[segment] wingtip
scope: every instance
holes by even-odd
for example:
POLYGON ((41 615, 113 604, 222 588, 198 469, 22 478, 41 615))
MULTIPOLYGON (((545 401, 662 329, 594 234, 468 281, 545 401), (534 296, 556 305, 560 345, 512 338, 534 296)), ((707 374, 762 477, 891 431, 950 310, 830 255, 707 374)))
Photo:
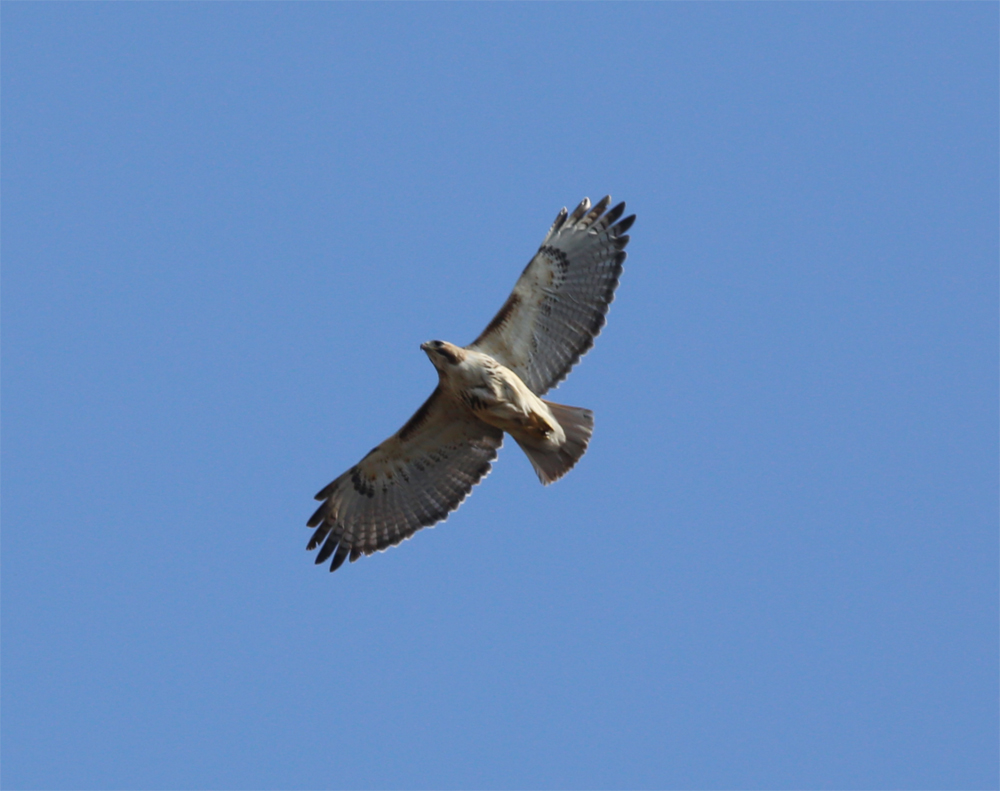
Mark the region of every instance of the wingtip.
POLYGON ((610 195, 606 195, 587 213, 580 223, 581 226, 589 228, 592 227, 605 211, 611 200, 610 195))
POLYGON ((307 522, 307 528, 316 528, 322 523, 325 517, 324 513, 326 506, 325 502, 312 515, 307 522))
POLYGON ((337 570, 344 562, 348 555, 349 550, 341 544, 333 558, 330 567, 330 571, 331 573, 337 570))
POLYGON ((591 203, 588 196, 583 198, 583 199, 570 216, 569 221, 571 225, 577 223, 591 207, 591 203))
POLYGON ((620 236, 626 233, 632 226, 636 219, 636 215, 632 214, 618 222, 613 228, 616 236, 620 236))
POLYGON ((568 210, 564 205, 557 215, 550 228, 548 233, 543 241, 543 245, 551 239, 553 235, 560 231, 564 225, 568 215, 568 210))

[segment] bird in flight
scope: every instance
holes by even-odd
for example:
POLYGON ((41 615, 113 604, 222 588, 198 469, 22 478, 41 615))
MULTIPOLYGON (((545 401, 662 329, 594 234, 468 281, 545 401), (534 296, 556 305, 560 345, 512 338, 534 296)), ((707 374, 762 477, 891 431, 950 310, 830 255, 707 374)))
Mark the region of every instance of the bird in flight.
POLYGON ((315 495, 322 503, 306 524, 315 529, 306 549, 319 549, 317 565, 332 557, 331 572, 350 560, 396 545, 419 530, 447 518, 490 470, 506 431, 522 448, 544 486, 565 475, 585 453, 594 426, 591 410, 557 404, 540 397, 560 382, 592 345, 603 324, 621 274, 634 215, 623 218, 624 202, 608 210, 611 200, 608 195, 592 208, 586 197, 572 213, 563 208, 501 309, 475 341, 463 348, 438 339, 420 344, 439 374, 438 387, 402 428, 315 495))

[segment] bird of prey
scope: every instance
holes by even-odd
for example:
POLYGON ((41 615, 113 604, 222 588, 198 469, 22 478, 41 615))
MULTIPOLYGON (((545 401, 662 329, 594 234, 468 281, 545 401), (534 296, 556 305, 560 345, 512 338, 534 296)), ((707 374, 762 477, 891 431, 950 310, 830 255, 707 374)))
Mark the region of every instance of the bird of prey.
POLYGON ((402 428, 315 495, 322 503, 306 524, 315 529, 306 549, 321 547, 315 562, 319 565, 332 556, 330 570, 396 544, 447 517, 490 470, 506 431, 526 453, 543 486, 552 483, 571 469, 585 452, 594 427, 591 410, 557 404, 540 397, 560 382, 592 345, 603 324, 621 274, 634 215, 623 218, 624 202, 607 211, 611 201, 609 195, 592 208, 586 197, 572 213, 563 208, 501 309, 474 342, 464 348, 437 339, 420 345, 438 372, 438 387, 402 428))

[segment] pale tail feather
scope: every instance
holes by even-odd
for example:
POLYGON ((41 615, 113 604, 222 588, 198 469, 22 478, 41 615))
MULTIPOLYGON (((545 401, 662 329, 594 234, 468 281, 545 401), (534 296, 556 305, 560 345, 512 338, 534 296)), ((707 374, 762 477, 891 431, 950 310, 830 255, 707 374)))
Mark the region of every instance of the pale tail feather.
POLYGON ((594 422, 592 410, 544 401, 563 429, 567 439, 558 450, 548 451, 532 448, 518 441, 518 443, 529 459, 543 485, 547 485, 559 479, 573 467, 586 451, 593 429, 594 422))

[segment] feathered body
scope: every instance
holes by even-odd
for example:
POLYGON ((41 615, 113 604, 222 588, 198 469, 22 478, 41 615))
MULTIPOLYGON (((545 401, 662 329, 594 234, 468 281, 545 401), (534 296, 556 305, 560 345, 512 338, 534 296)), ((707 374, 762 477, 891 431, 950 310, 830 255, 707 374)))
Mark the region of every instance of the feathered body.
POLYGON ((543 485, 555 481, 571 469, 585 452, 593 429, 593 414, 587 409, 562 405, 540 398, 547 390, 562 381, 599 333, 619 280, 634 215, 621 219, 623 202, 608 211, 610 196, 592 208, 586 198, 571 215, 563 209, 499 312, 474 342, 465 348, 440 340, 421 344, 439 374, 439 385, 411 419, 396 433, 315 496, 323 502, 307 524, 316 529, 307 548, 321 547, 316 562, 320 564, 332 555, 331 572, 344 562, 395 545, 421 528, 445 519, 489 471, 507 432, 526 453, 543 485))
POLYGON ((444 341, 432 341, 421 346, 438 370, 442 394, 463 403, 474 415, 485 423, 511 435, 525 451, 544 485, 551 483, 569 471, 586 450, 593 427, 592 413, 588 410, 548 402, 535 395, 516 374, 489 355, 471 348, 462 349, 444 341))

